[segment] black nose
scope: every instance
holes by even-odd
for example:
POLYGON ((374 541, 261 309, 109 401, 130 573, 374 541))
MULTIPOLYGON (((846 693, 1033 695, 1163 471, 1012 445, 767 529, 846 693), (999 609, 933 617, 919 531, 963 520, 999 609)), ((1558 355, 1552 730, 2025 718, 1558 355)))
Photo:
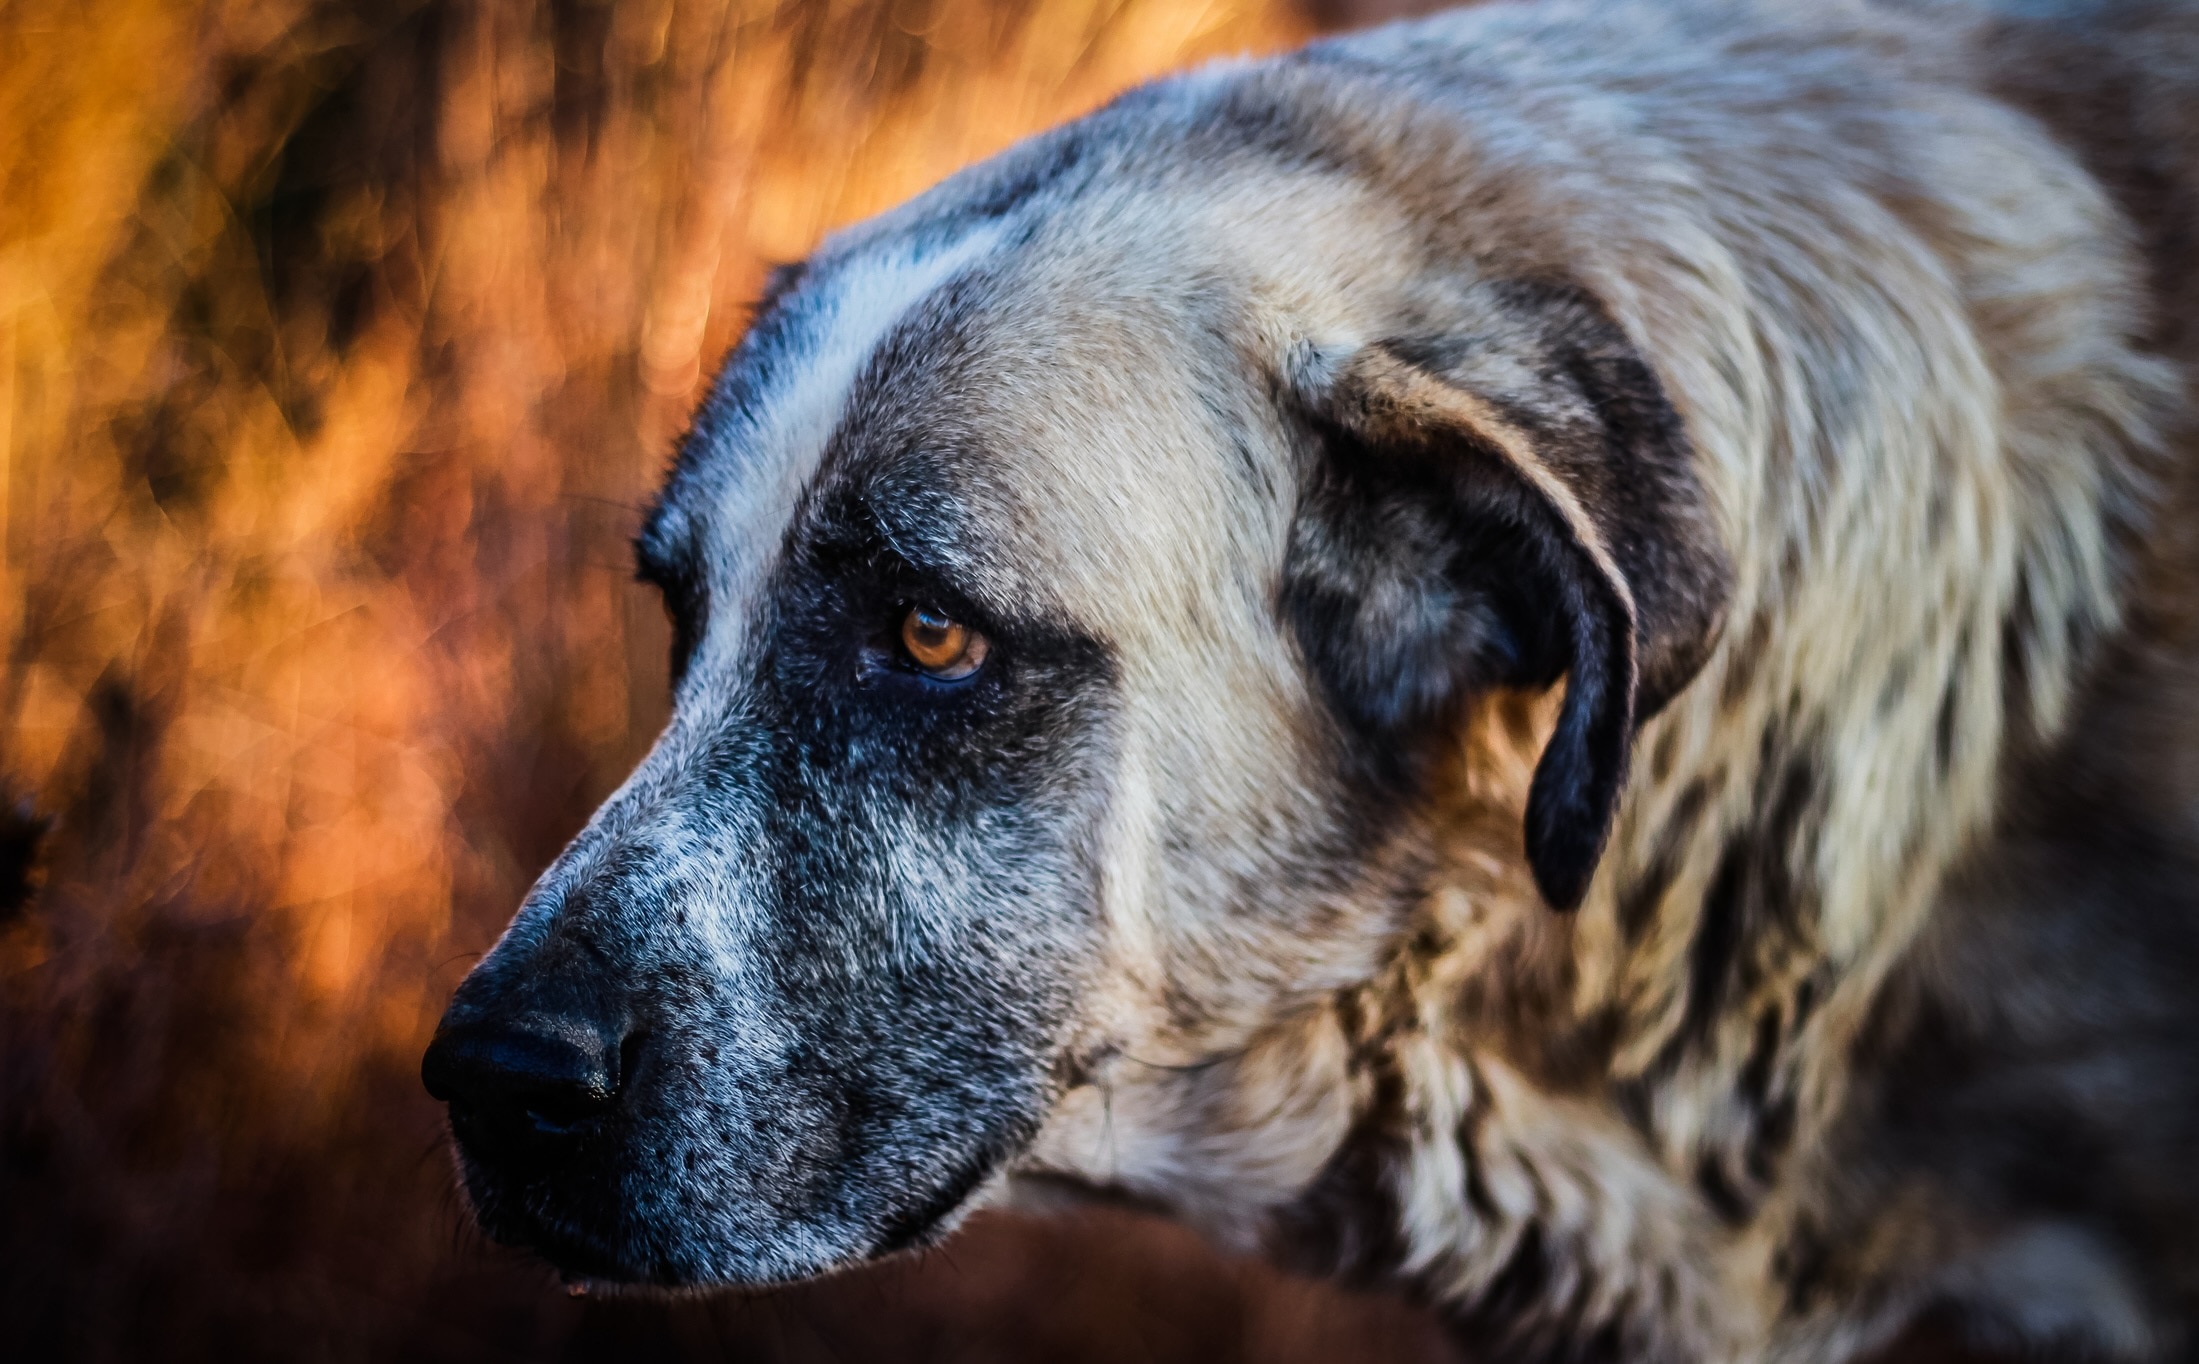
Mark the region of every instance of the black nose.
POLYGON ((565 1017, 528 1014, 514 1020, 494 1019, 443 1025, 423 1057, 422 1080, 432 1096, 451 1105, 453 1122, 462 1127, 461 1136, 500 1143, 516 1137, 561 1134, 605 1113, 616 1104, 620 1085, 619 1046, 591 1023, 565 1017))

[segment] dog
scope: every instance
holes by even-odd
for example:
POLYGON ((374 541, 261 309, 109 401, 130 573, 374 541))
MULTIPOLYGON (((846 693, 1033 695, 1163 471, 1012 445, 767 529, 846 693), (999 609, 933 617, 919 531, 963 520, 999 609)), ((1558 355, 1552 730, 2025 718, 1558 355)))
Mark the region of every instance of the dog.
POLYGON ((2199 1350, 2199 460, 2199 10, 2187 4, 1629 0, 1489 7, 1164 79, 961 174, 779 271, 692 423, 637 545, 674 621, 674 712, 659 742, 555 863, 454 999, 424 1062, 480 1223, 584 1280, 678 1286, 782 1284, 938 1240, 975 1206, 1111 1196, 1169 1210, 1225 1244, 1417 1295, 1488 1358, 1839 1361, 1935 1326, 1978 1345, 2152 1361, 2199 1350))

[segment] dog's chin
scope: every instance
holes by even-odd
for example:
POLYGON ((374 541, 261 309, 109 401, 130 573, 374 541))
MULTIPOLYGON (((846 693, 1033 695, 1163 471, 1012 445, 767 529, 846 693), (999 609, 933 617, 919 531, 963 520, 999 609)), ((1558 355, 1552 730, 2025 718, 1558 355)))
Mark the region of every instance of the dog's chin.
POLYGON ((995 1177, 997 1160, 974 1160, 905 1205, 856 1224, 797 1221, 753 1232, 713 1231, 699 1219, 682 1223, 636 1215, 632 1205, 680 1207, 696 1202, 676 1187, 660 1190, 629 1186, 630 1197, 582 1215, 552 1190, 529 1185, 508 1186, 466 1161, 465 1183, 477 1222, 492 1242, 539 1255, 572 1287, 607 1292, 679 1292, 764 1290, 812 1280, 901 1253, 923 1249, 944 1239, 972 1212, 993 1201, 1003 1180, 995 1177))
POLYGON ((625 1219, 611 1232, 560 1214, 478 1210, 482 1231, 497 1244, 533 1253, 549 1263, 567 1283, 595 1290, 654 1292, 767 1289, 815 1278, 864 1262, 872 1254, 860 1244, 839 1248, 814 1233, 790 1228, 786 1235, 714 1236, 689 1228, 652 1225, 625 1219))

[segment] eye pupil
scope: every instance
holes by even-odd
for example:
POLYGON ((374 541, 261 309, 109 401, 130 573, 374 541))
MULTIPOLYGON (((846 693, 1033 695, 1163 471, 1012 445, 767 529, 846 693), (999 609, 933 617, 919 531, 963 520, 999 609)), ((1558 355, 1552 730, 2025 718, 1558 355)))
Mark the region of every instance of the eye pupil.
POLYGON ((902 645, 912 662, 925 673, 944 680, 955 680, 973 675, 984 660, 988 647, 985 638, 932 606, 916 606, 905 617, 901 632, 902 645))
POLYGON ((911 613, 912 635, 928 644, 936 646, 950 640, 957 628, 954 622, 940 614, 927 608, 918 608, 911 613))

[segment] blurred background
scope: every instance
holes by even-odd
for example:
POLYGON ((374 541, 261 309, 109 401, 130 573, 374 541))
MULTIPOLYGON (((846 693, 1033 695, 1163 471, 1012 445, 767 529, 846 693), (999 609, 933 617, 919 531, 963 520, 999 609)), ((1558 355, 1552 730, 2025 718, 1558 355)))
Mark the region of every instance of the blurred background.
POLYGON ((536 1262, 483 1244, 468 1228, 416 1061, 446 997, 544 864, 643 750, 665 713, 667 634, 653 595, 632 582, 627 540, 701 383, 742 327, 768 264, 802 256, 823 233, 1156 72, 1412 8, 1335 0, 0 0, 0 925, 0 1353, 12 1359, 1441 1360, 1428 1324, 1397 1303, 1347 1296, 1216 1256, 1183 1231, 1118 1213, 1044 1224, 985 1218, 942 1252, 793 1293, 677 1303, 565 1298, 536 1262))

